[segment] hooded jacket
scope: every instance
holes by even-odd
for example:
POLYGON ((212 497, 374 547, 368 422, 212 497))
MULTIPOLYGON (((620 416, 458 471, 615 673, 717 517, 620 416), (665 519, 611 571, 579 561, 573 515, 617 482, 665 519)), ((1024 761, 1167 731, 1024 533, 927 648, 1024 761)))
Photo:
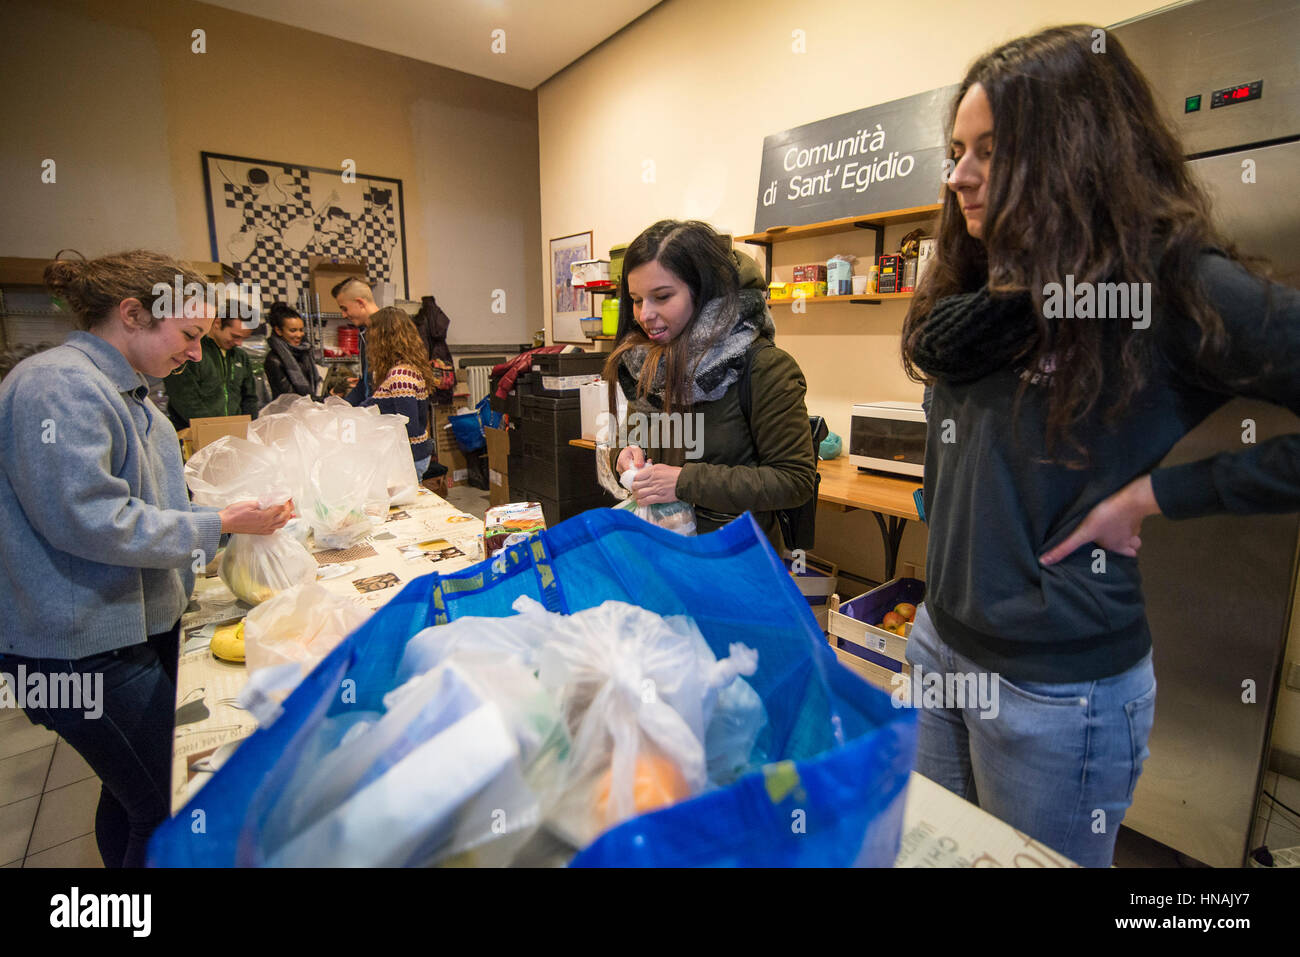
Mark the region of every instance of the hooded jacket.
MULTIPOLYGON (((676 486, 677 498, 696 507, 697 530, 701 535, 721 527, 745 511, 750 511, 779 554, 784 547, 775 510, 799 506, 812 496, 816 469, 805 402, 806 381, 794 358, 774 346, 756 351, 751 368, 751 423, 747 423, 740 402, 738 380, 716 401, 697 403, 692 409, 694 428, 693 442, 666 449, 642 446, 650 461, 681 467, 676 486)), ((766 289, 764 277, 750 257, 733 251, 743 289, 766 289)))

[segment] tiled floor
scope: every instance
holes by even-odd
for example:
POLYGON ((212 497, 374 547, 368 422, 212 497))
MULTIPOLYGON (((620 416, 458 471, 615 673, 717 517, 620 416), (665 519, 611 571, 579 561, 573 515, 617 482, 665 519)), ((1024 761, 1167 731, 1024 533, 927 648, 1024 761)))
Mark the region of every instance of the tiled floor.
POLYGON ((445 498, 452 505, 466 513, 472 515, 481 520, 485 517, 489 499, 488 492, 476 489, 467 484, 461 483, 450 488, 445 498))
POLYGON ((31 723, 22 709, 0 707, 0 867, 102 867, 93 832, 100 787, 99 780, 82 758, 53 732, 31 723))

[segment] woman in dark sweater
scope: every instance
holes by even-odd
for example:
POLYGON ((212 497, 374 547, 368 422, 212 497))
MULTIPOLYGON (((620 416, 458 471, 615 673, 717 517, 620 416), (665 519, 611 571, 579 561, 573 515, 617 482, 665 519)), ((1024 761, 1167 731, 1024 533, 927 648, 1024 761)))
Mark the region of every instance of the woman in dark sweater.
POLYGON ((273 333, 267 338, 268 350, 264 365, 273 398, 288 393, 320 398, 321 379, 312 357, 310 346, 304 343, 305 331, 304 320, 298 312, 283 302, 275 302, 268 308, 267 319, 273 333))
POLYGON ((1203 461, 1165 468, 1158 465, 1176 441, 1234 394, 1246 394, 1300 411, 1300 292, 1265 281, 1236 260, 1213 231, 1206 199, 1186 168, 1180 144, 1158 113, 1150 89, 1113 35, 1093 53, 1098 30, 1082 25, 1056 28, 1005 44, 974 63, 954 100, 948 178, 933 265, 912 303, 903 331, 903 358, 910 375, 926 384, 928 435, 924 490, 929 529, 927 594, 907 647, 914 670, 989 681, 979 707, 950 700, 920 712, 917 770, 1083 865, 1107 866, 1148 751, 1156 688, 1137 558, 1143 517, 1187 518, 1221 512, 1286 512, 1300 509, 1300 436, 1288 435, 1203 461))
POLYGON ((391 306, 380 309, 370 316, 367 333, 370 370, 377 385, 371 396, 362 402, 362 406, 376 405, 384 414, 400 414, 407 418, 407 430, 417 474, 423 476, 430 463, 433 450, 428 413, 429 384, 435 381, 436 377, 413 322, 401 309, 391 306))

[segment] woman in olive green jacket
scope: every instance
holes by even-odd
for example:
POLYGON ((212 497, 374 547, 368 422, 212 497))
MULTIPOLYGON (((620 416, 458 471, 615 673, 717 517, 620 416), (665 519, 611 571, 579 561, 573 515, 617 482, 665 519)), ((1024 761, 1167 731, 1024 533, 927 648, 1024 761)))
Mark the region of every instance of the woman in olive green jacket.
POLYGON ((615 379, 628 401, 625 444, 617 459, 617 472, 639 468, 631 489, 640 505, 682 501, 695 506, 698 532, 710 532, 749 510, 779 553, 783 547, 775 510, 803 505, 813 494, 816 465, 805 402, 806 382, 794 359, 772 344, 775 330, 766 302, 763 278, 752 259, 731 249, 730 244, 704 223, 667 220, 646 229, 627 249, 621 283, 619 331, 604 373, 612 392, 615 379), (750 407, 748 419, 741 403, 741 378, 750 364, 750 407))

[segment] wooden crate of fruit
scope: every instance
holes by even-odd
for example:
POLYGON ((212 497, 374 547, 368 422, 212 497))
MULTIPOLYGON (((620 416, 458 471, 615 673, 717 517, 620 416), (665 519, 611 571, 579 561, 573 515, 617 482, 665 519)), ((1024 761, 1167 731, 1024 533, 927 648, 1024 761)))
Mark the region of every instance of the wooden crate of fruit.
POLYGON ((828 639, 840 660, 874 683, 888 689, 890 681, 895 674, 907 674, 909 670, 905 660, 906 644, 916 606, 924 599, 925 583, 914 578, 896 578, 831 609, 828 618, 828 639))

